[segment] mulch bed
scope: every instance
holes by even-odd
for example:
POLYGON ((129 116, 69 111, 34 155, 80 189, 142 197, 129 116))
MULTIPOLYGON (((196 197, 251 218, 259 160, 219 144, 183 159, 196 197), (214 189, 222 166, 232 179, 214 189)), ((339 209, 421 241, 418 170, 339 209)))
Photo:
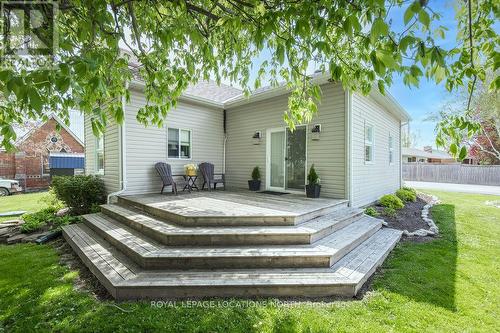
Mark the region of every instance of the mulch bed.
MULTIPOLYGON (((380 213, 379 218, 383 219, 388 224, 387 227, 400 230, 407 230, 411 232, 421 229, 429 230, 429 226, 421 217, 422 210, 425 205, 432 201, 431 197, 422 193, 418 193, 416 202, 410 202, 406 203, 404 208, 396 211, 396 215, 394 217, 388 216, 383 213, 384 207, 376 205, 372 206, 380 213)), ((425 236, 427 237, 409 237, 409 239, 423 241, 433 239, 433 237, 425 236)), ((429 218, 432 218, 432 214, 429 214, 429 218)))

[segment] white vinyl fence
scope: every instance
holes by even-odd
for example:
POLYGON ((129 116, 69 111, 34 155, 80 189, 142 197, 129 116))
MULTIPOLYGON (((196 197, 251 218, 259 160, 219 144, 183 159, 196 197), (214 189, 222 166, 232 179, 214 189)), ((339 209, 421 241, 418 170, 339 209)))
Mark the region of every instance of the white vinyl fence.
POLYGON ((451 164, 436 164, 414 163, 403 163, 403 179, 410 181, 438 182, 447 183, 465 184, 488 185, 500 185, 500 165, 495 166, 473 165, 451 164))

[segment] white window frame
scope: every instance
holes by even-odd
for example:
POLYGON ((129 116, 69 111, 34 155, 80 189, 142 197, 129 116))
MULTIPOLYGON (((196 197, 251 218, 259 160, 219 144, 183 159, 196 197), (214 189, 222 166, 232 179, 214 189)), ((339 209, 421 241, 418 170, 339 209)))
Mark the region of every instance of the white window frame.
POLYGON ((105 169, 105 151, 104 147, 105 143, 104 140, 104 136, 100 136, 102 137, 95 137, 95 150, 94 148, 95 156, 95 173, 99 175, 104 175, 105 169), (103 162, 102 168, 99 168, 98 158, 99 154, 102 154, 102 158, 103 162), (99 148, 99 142, 102 141, 102 148, 99 148))
POLYGON ((370 124, 365 122, 364 131, 363 136, 364 134, 364 146, 363 155, 364 163, 367 164, 374 164, 375 157, 374 154, 375 147, 374 145, 375 137, 374 126, 370 124), (371 160, 366 160, 366 148, 367 146, 371 147, 371 160), (367 128, 371 128, 372 136, 371 141, 367 141, 367 128))
POLYGON ((394 138, 390 132, 389 134, 388 140, 389 156, 389 165, 393 165, 394 163, 394 138))
POLYGON ((186 160, 190 160, 192 159, 193 151, 193 133, 191 129, 176 127, 167 127, 167 134, 166 132, 167 140, 167 159, 186 160), (168 134, 170 129, 173 129, 178 131, 178 155, 177 157, 173 157, 169 156, 168 148, 169 140, 168 134), (181 157, 181 131, 185 131, 189 132, 189 158, 181 157))

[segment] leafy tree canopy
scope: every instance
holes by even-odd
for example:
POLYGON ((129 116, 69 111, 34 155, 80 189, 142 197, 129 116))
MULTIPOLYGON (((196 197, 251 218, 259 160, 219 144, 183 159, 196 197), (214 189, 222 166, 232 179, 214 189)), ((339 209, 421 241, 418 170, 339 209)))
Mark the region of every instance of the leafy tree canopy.
POLYGON ((465 119, 480 125, 477 131, 471 131, 468 126, 460 126, 460 124, 454 124, 453 129, 447 131, 455 137, 460 138, 459 145, 453 140, 443 142, 443 146, 454 155, 458 155, 459 160, 469 157, 474 157, 480 164, 500 164, 500 91, 488 89, 492 81, 495 77, 494 73, 488 72, 484 81, 477 84, 472 94, 470 94, 467 88, 463 87, 453 94, 451 100, 445 104, 439 112, 429 117, 429 120, 438 122, 438 131, 441 130, 442 124, 446 123, 450 124, 457 119, 465 119))
MULTIPOLYGON (((500 62, 498 50, 499 39, 492 26, 499 15, 499 1, 479 0, 458 1, 457 23, 458 27, 457 46, 451 49, 444 49, 439 43, 447 30, 439 24, 440 15, 433 11, 427 0, 318 0, 314 1, 200 0, 145 1, 127 0, 61 0, 55 13, 48 4, 42 11, 44 18, 55 20, 54 28, 48 23, 34 32, 41 41, 49 39, 52 27, 58 32, 58 46, 52 67, 40 67, 3 56, 0 74, 0 90, 4 92, 0 99, 0 129, 4 147, 10 148, 15 135, 12 125, 27 119, 45 119, 52 112, 68 123, 68 109, 78 109, 90 116, 94 133, 103 133, 108 118, 123 121, 122 97, 128 98, 127 85, 137 69, 145 84, 146 104, 136 113, 140 123, 161 125, 168 111, 175 106, 180 95, 188 85, 204 79, 228 80, 242 86, 246 92, 259 87, 264 79, 274 85, 284 82, 290 90, 289 109, 284 115, 284 121, 291 126, 309 120, 316 111, 321 95, 319 87, 312 83, 307 75, 308 65, 312 62, 319 64, 322 71, 330 73, 332 80, 341 82, 345 88, 367 93, 374 85, 383 92, 395 75, 401 75, 408 86, 417 86, 424 77, 439 82, 444 81, 450 90, 465 83, 483 79, 485 68, 497 69, 500 62), (403 9, 404 30, 397 31, 389 18, 390 10, 403 9), (119 50, 124 44, 140 65, 132 70, 129 65, 130 55, 119 50), (252 69, 253 62, 265 50, 270 53, 270 58, 252 69), (253 69, 259 73, 254 83, 248 80, 253 69)), ((500 82, 497 77, 490 88, 499 90, 500 82)))

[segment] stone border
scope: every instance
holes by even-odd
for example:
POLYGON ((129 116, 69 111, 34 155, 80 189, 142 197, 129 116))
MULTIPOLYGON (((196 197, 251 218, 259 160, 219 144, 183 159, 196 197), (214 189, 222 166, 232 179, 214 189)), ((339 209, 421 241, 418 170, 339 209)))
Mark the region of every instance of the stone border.
POLYGON ((429 211, 431 207, 441 202, 437 197, 433 195, 428 195, 431 197, 431 201, 423 207, 421 214, 422 219, 428 224, 430 230, 423 229, 419 229, 413 232, 409 232, 408 230, 403 230, 403 235, 407 237, 411 237, 420 236, 418 237, 433 236, 439 234, 439 229, 433 220, 429 216, 429 211))

